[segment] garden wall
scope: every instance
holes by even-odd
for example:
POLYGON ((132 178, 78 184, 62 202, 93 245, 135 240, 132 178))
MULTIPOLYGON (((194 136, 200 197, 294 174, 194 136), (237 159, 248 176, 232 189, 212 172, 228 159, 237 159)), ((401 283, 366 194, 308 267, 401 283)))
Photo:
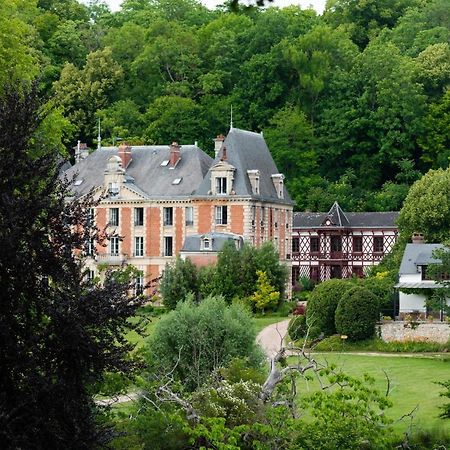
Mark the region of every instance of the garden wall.
POLYGON ((450 325, 447 323, 437 322, 439 323, 419 323, 415 329, 411 328, 411 323, 407 322, 398 321, 394 322, 381 324, 381 339, 387 342, 398 341, 429 341, 441 343, 446 343, 450 338, 450 325))

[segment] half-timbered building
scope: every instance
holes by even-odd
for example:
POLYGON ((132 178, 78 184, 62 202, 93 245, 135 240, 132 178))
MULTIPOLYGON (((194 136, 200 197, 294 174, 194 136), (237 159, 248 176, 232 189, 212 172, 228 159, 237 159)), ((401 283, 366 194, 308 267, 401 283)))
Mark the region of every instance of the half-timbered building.
POLYGON ((333 278, 363 277, 370 267, 379 263, 384 256, 390 252, 397 238, 398 231, 395 223, 399 212, 344 212, 336 201, 327 213, 298 212, 294 214, 292 233, 292 281, 294 286, 302 276, 318 282, 333 278))

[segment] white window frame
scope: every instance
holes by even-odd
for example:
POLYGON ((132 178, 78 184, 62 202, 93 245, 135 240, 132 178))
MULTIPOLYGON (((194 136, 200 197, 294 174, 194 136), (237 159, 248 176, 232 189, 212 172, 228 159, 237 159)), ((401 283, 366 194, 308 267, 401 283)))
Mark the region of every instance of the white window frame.
POLYGON ((227 207, 226 205, 222 205, 220 206, 215 206, 215 224, 218 225, 227 225, 228 223, 228 212, 227 207), (224 213, 225 210, 225 215, 224 213))
POLYGON ((173 237, 171 236, 165 236, 164 239, 164 255, 162 256, 169 257, 173 256, 173 237), (168 246, 168 242, 170 242, 170 247, 168 246), (169 251, 170 249, 170 253, 169 251))
POLYGON ((119 208, 110 208, 109 211, 109 225, 112 226, 119 226, 120 220, 120 215, 119 208))
POLYGON ((135 207, 134 210, 134 226, 143 226, 144 224, 144 208, 142 207, 135 207), (142 213, 142 218, 140 215, 141 211, 142 213), (138 219, 142 219, 143 220, 138 220, 138 219))
POLYGON ((134 291, 135 295, 139 295, 143 294, 144 288, 144 277, 143 273, 141 273, 135 277, 135 284, 134 291))
POLYGON ((118 182, 110 182, 109 184, 109 188, 108 190, 109 196, 113 197, 118 196, 120 191, 120 187, 118 182))
POLYGON ((185 207, 185 224, 186 226, 190 226, 194 225, 194 213, 192 205, 187 207, 185 207))
POLYGON ((114 236, 110 237, 110 243, 109 248, 110 246, 110 255, 113 256, 119 256, 120 246, 119 242, 119 237, 117 236, 114 236))
POLYGON ((143 257, 144 255, 144 238, 141 236, 136 236, 134 239, 134 256, 139 257, 143 257))
POLYGON ((216 177, 216 194, 221 195, 226 195, 227 193, 227 177, 216 177))
POLYGON ((173 226, 173 207, 163 207, 163 225, 166 226, 173 226))

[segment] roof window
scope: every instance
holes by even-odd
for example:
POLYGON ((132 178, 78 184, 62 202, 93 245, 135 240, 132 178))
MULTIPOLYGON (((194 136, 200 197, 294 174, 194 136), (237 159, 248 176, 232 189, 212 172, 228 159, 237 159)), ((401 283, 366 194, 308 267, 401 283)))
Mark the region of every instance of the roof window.
POLYGON ((83 183, 84 179, 77 179, 79 180, 75 180, 74 185, 75 186, 79 186, 83 183))
POLYGON ((172 185, 179 185, 181 183, 182 179, 183 178, 177 178, 172 181, 172 185))
POLYGON ((169 164, 169 160, 165 160, 163 161, 162 161, 160 165, 164 167, 168 165, 169 164))

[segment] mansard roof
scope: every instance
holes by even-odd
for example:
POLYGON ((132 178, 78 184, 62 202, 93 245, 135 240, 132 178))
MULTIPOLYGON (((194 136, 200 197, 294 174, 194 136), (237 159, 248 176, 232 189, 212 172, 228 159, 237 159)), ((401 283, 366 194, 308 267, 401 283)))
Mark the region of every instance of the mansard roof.
MULTIPOLYGON (((211 165, 212 158, 195 145, 181 145, 181 158, 173 169, 161 163, 170 159, 170 146, 158 145, 154 146, 131 146, 131 161, 126 169, 125 185, 147 197, 175 197, 191 195, 201 182, 211 165), (172 183, 180 177, 181 181, 177 184, 172 183)), ((81 181, 81 184, 73 186, 73 190, 78 194, 83 195, 87 193, 93 188, 104 185, 104 173, 109 159, 113 156, 118 155, 118 147, 103 147, 95 151, 65 172, 69 180, 75 175, 77 180, 81 181)))
POLYGON ((320 212, 294 212, 293 223, 293 229, 311 229, 331 227, 336 228, 364 228, 373 229, 396 228, 396 222, 399 212, 344 212, 336 201, 328 213, 320 212), (329 220, 331 224, 327 225, 327 219, 329 220))
MULTIPOLYGON (((233 189, 236 196, 246 196, 265 201, 287 204, 293 203, 285 187, 284 188, 284 199, 279 198, 271 177, 273 175, 279 173, 268 147, 262 135, 258 133, 243 130, 235 128, 231 128, 223 143, 222 147, 212 164, 212 168, 222 160, 224 155, 224 148, 226 148, 226 161, 236 169, 234 173, 233 189), (253 193, 252 188, 247 171, 255 169, 259 170, 260 174, 259 183, 259 196, 253 193)), ((210 195, 211 185, 211 170, 210 170, 196 191, 194 195, 205 196, 210 195)))

